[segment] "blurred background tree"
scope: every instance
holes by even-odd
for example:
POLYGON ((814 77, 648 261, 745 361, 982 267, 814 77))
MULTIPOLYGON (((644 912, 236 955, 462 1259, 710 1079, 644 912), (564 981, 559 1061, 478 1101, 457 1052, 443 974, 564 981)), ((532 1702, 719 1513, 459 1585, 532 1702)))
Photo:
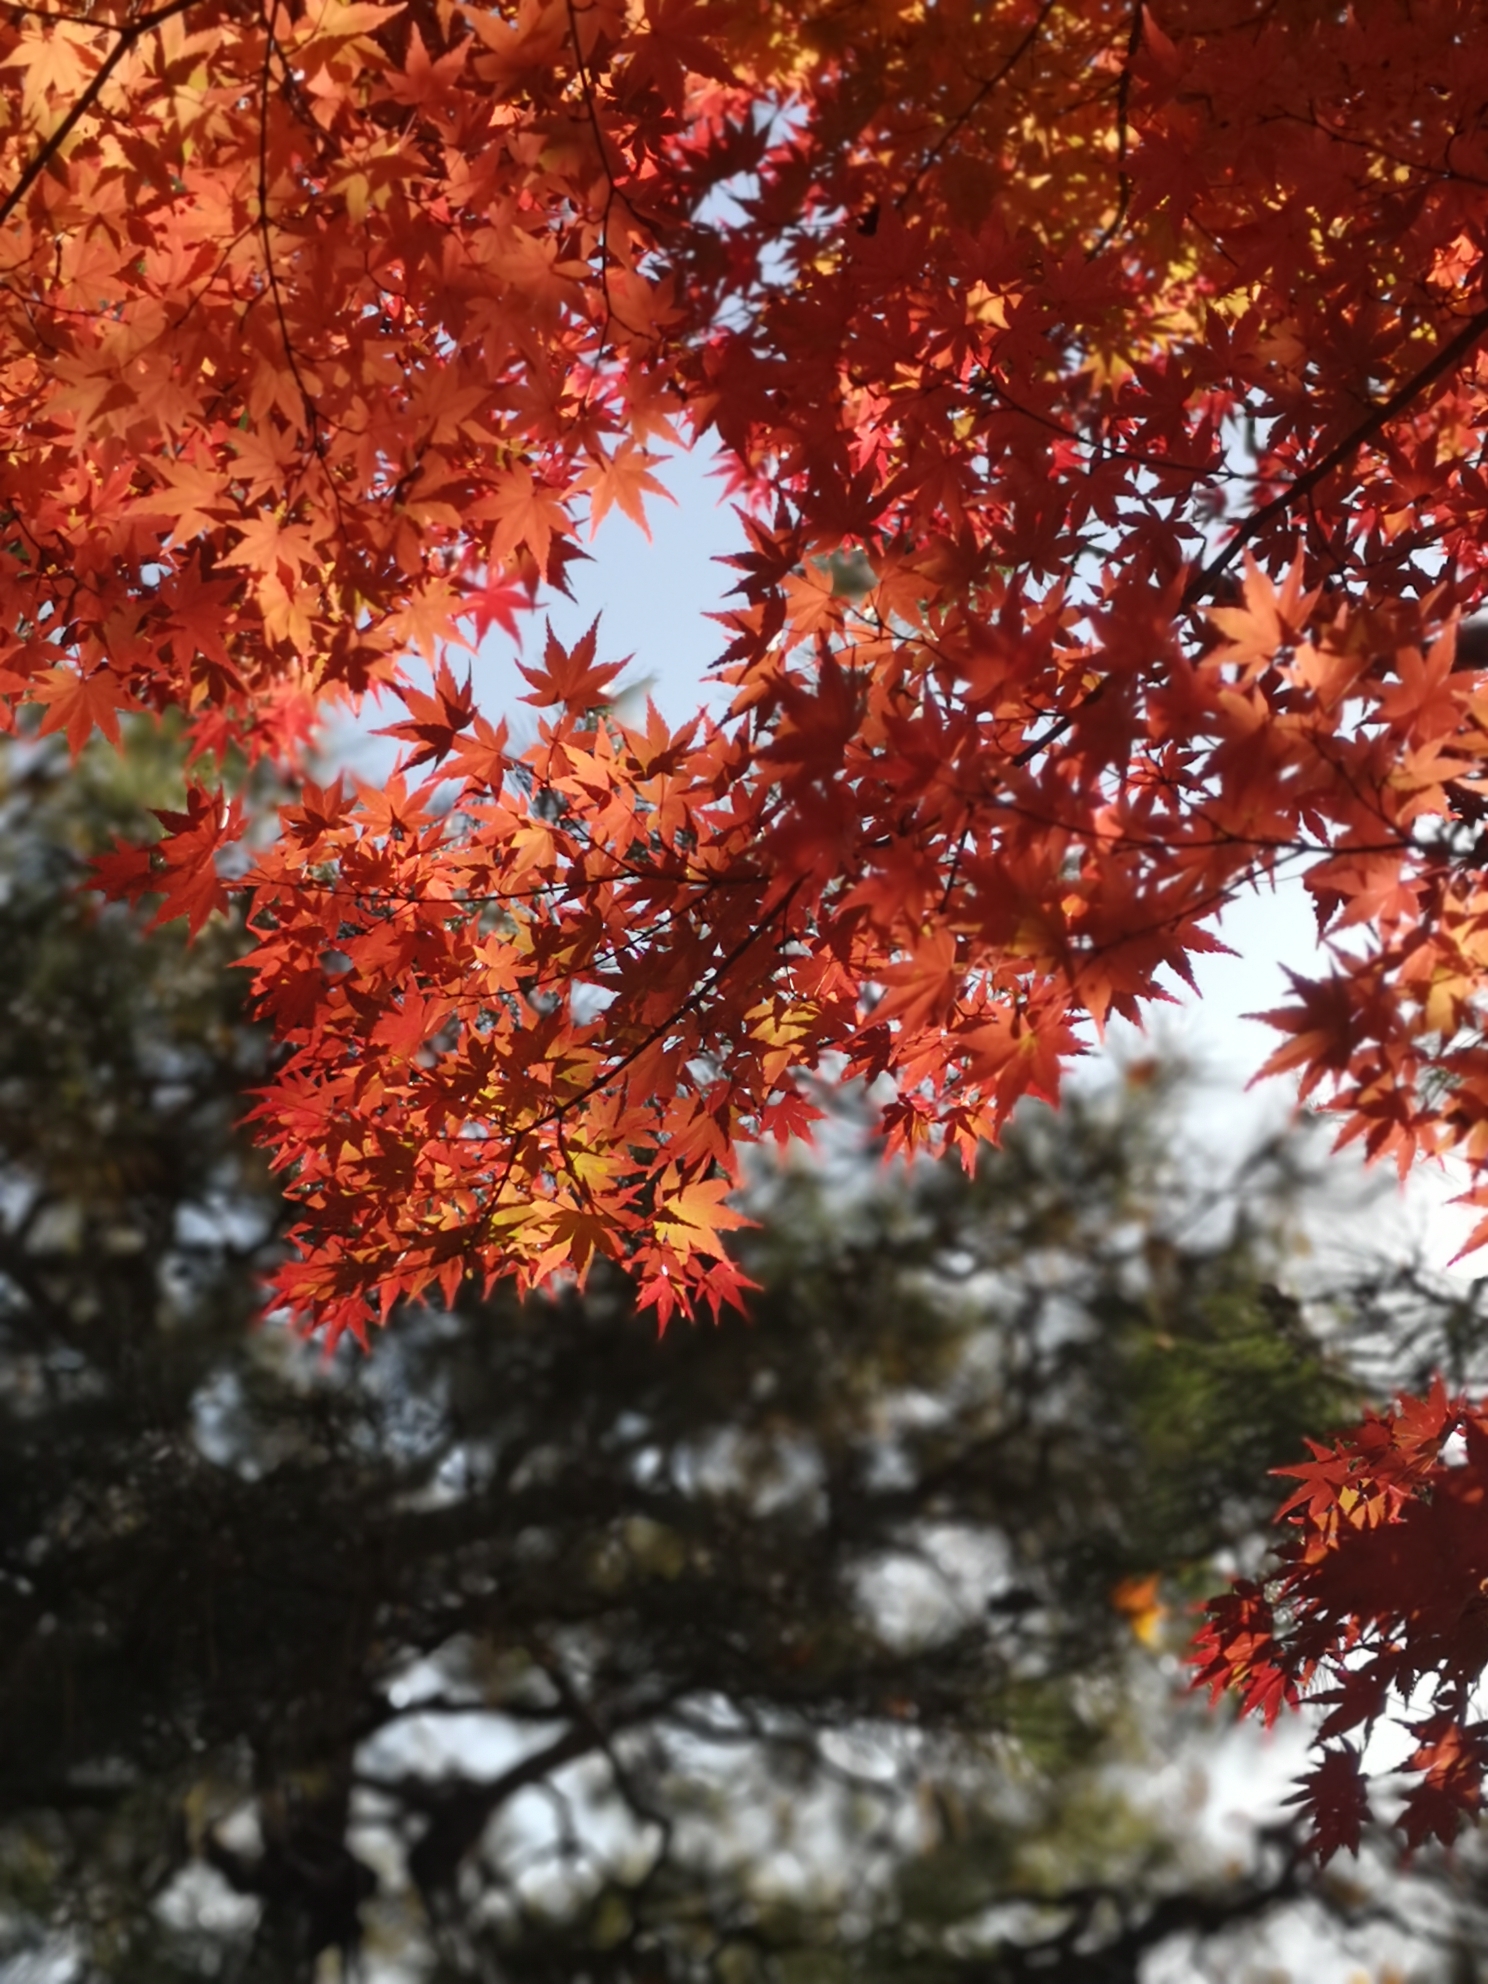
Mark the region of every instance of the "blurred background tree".
POLYGON ((34 743, 0 757, 0 1632, 0 1975, 9 1980, 511 1980, 511 1984, 1109 1984, 1112 1979, 1393 1975, 1463 1984, 1481 1976, 1483 1856, 1329 1870, 1303 1863, 1284 1815, 1226 1833, 1209 1815, 1240 1803, 1265 1756, 1181 1696, 1187 1600, 1264 1549, 1276 1467, 1371 1389, 1437 1364, 1460 1376, 1483 1340, 1478 1295, 1365 1261, 1324 1288, 1300 1260, 1298 1211, 1314 1188, 1306 1139, 1277 1139, 1216 1184, 1178 1148, 1172 1079, 1150 1064, 1052 1114, 1030 1110, 972 1182, 948 1169, 886 1174, 849 1160, 761 1175, 745 1256, 761 1287, 749 1320, 655 1336, 615 1278, 526 1307, 468 1290, 451 1312, 398 1315, 372 1357, 321 1354, 250 1318, 283 1218, 271 1178, 232 1126, 264 1057, 220 967, 239 936, 218 924, 193 948, 75 893, 86 854, 174 792, 172 745, 142 729, 127 756, 87 756, 79 773, 34 743))

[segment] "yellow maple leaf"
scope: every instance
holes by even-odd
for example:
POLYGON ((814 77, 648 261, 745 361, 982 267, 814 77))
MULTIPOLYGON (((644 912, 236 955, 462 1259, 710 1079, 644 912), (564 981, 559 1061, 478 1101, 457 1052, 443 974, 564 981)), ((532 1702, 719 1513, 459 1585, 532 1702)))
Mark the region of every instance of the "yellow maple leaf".
POLYGON ((662 1202, 655 1223, 658 1237, 676 1253, 684 1258, 695 1252, 723 1258, 726 1250, 719 1236, 721 1230, 750 1226, 755 1223, 723 1202, 732 1188, 727 1178, 693 1181, 662 1202))
POLYGON ((18 45, 0 66, 24 68, 23 109, 28 119, 45 108, 49 91, 65 98, 77 95, 100 62, 93 35, 86 26, 63 20, 49 33, 34 32, 23 35, 18 45))

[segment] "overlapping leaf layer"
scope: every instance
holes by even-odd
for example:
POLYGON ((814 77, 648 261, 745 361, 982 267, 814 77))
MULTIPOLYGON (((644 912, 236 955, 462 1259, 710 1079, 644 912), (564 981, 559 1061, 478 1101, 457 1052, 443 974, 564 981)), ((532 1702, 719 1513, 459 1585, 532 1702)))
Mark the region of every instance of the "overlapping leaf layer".
POLYGON ((1408 1397, 1330 1446, 1314 1443, 1312 1460, 1283 1470, 1301 1483, 1280 1511, 1289 1531, 1278 1571, 1264 1583, 1245 1581, 1208 1605, 1208 1621, 1196 1644, 1197 1684, 1239 1693, 1243 1708, 1271 1721, 1306 1694, 1329 1709, 1319 1728, 1318 1761, 1293 1800, 1307 1811, 1321 1857, 1356 1848, 1372 1809, 1362 1747, 1391 1710, 1406 1702, 1412 1746, 1403 1763, 1408 1788, 1395 1818, 1412 1847, 1435 1837, 1449 1843, 1481 1809, 1488 1766, 1488 1722, 1481 1713, 1480 1680, 1488 1661, 1488 1414, 1437 1384, 1426 1397, 1408 1397))
MULTIPOLYGON (((1332 1099, 1373 1152, 1488 1154, 1483 644, 1470 619, 1483 598, 1488 45, 1466 0, 1166 0, 1160 10, 1098 0, 407 0, 173 0, 151 11, 110 1, 88 12, 14 10, 0 30, 0 689, 78 743, 127 708, 184 709, 205 758, 236 745, 291 761, 317 706, 398 684, 407 773, 383 792, 306 789, 250 878, 258 992, 289 1052, 257 1115, 305 1213, 280 1299, 334 1335, 475 1266, 528 1284, 606 1253, 632 1262, 661 1315, 735 1292, 720 1233, 740 1145, 810 1125, 804 1075, 825 1068, 880 1080, 893 1145, 974 1150, 1026 1091, 1052 1095, 1086 1025, 1164 997, 1237 890, 1301 869, 1335 948, 1328 977, 1299 981, 1274 1061, 1332 1099), (531 670, 539 741, 516 753, 461 692, 447 655, 562 582, 581 521, 642 508, 666 441, 714 433, 728 454, 750 532, 722 660, 735 700, 722 723, 625 725, 608 706, 614 671, 588 642, 531 670), (400 674, 414 652, 435 666, 430 691, 400 674)), ((199 920, 219 897, 216 856, 237 825, 208 778, 152 854, 119 853, 103 880, 199 920)))

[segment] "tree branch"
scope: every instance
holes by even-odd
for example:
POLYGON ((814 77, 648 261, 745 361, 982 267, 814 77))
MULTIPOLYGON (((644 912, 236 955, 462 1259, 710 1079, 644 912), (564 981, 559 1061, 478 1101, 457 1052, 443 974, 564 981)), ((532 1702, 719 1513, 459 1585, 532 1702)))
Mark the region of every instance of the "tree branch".
POLYGON ((1430 361, 1382 401, 1372 405, 1369 414, 1323 456, 1245 521, 1226 545, 1189 582, 1180 605, 1186 610, 1211 593, 1217 580, 1232 563, 1240 550, 1315 488, 1447 372, 1473 351, 1488 333, 1488 306, 1469 318, 1455 337, 1440 349, 1430 361))
POLYGON ((120 39, 60 124, 42 143, 10 193, 0 200, 0 225, 4 224, 48 165, 56 158, 69 137, 96 102, 111 74, 126 53, 146 33, 166 20, 185 12, 194 0, 169 0, 166 4, 119 29, 120 39))

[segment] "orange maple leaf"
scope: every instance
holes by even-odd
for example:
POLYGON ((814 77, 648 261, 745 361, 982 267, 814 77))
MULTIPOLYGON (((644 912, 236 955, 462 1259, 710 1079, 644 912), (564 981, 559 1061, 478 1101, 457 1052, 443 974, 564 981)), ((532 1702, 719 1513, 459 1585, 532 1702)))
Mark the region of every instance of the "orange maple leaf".
POLYGON ((659 458, 627 441, 609 457, 585 471, 576 486, 591 491, 590 528, 592 536, 611 507, 617 505, 651 540, 651 531, 645 513, 643 496, 650 493, 675 503, 673 495, 649 470, 659 458))
POLYGON ((692 1181, 661 1198, 654 1222, 658 1238, 683 1259, 695 1253, 717 1256, 726 1256, 726 1248, 719 1236, 721 1231, 752 1226, 757 1223, 723 1202, 735 1188, 729 1179, 705 1179, 692 1181))
POLYGON ((498 568, 511 562, 520 546, 526 545, 541 568, 547 564, 552 538, 572 534, 573 526, 564 507, 561 491, 536 480, 526 464, 518 464, 505 474, 492 494, 471 507, 466 514, 471 520, 492 519, 497 524, 491 540, 489 564, 498 568))

